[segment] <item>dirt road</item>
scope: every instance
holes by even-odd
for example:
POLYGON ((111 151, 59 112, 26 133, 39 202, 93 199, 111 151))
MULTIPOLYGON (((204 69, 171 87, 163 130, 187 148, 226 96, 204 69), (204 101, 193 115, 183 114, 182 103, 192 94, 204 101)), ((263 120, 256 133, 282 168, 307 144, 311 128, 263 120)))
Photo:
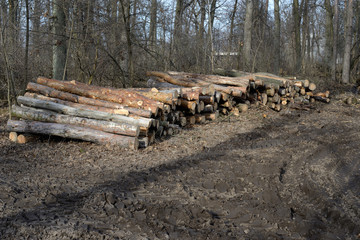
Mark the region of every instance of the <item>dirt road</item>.
MULTIPOLYGON (((136 151, 47 137, 25 145, 17 145, 8 141, 6 133, 1 133, 0 142, 0 239, 233 239, 358 239, 360 229, 360 107, 349 106, 335 100, 330 105, 316 104, 314 109, 307 111, 290 110, 279 113, 254 108, 239 117, 223 118, 218 122, 195 127, 143 150, 136 151)), ((3 116, 1 123, 2 128, 6 120, 3 116)))

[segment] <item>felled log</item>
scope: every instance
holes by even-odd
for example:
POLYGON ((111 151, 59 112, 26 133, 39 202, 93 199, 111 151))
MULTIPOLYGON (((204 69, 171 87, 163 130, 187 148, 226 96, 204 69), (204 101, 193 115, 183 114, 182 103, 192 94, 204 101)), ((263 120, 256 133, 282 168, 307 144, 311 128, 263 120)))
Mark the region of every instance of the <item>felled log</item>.
POLYGON ((9 136, 10 141, 15 142, 16 144, 18 135, 16 132, 11 132, 10 131, 9 136))
POLYGON ((70 116, 71 115, 65 115, 50 111, 46 110, 26 107, 13 106, 11 112, 12 116, 28 120, 57 123, 64 124, 69 124, 98 130, 106 132, 136 137, 139 136, 140 128, 139 126, 132 125, 125 123, 119 123, 115 122, 98 120, 86 118, 70 116))
POLYGON ((241 71, 233 70, 227 70, 219 68, 217 69, 215 69, 214 72, 216 75, 219 75, 231 77, 243 77, 247 75, 249 75, 249 73, 241 71))
MULTIPOLYGON (((175 85, 187 87, 208 86, 212 83, 211 82, 207 82, 203 80, 189 77, 185 76, 184 78, 182 75, 170 75, 166 73, 158 72, 153 72, 147 72, 147 76, 153 76, 158 77, 158 80, 170 83, 175 85)), ((230 87, 213 84, 215 90, 217 91, 221 91, 228 94, 239 97, 241 97, 242 93, 240 90, 235 90, 230 87)))
POLYGON ((196 101, 188 101, 184 99, 181 99, 181 101, 180 106, 185 109, 188 109, 192 111, 195 111, 197 105, 196 101))
POLYGON ((330 92, 328 91, 324 91, 326 92, 319 92, 314 94, 315 96, 319 96, 324 98, 328 98, 330 94, 330 92))
POLYGON ((26 90, 44 95, 50 97, 81 104, 96 106, 109 108, 116 109, 123 109, 127 111, 131 114, 138 115, 143 117, 150 118, 152 114, 151 111, 142 109, 125 106, 121 104, 102 100, 89 98, 81 96, 76 95, 71 93, 60 91, 50 87, 30 82, 27 86, 26 90))
POLYGON ((116 109, 89 105, 76 103, 55 98, 48 97, 41 95, 29 92, 28 92, 23 95, 26 97, 42 100, 47 101, 58 103, 63 105, 70 106, 76 108, 92 110, 105 112, 113 114, 117 114, 127 116, 129 116, 129 111, 125 109, 116 109))
POLYGON ((138 139, 135 137, 126 136, 108 133, 102 131, 76 126, 64 124, 52 123, 48 123, 33 121, 24 121, 8 120, 6 127, 7 131, 19 132, 26 133, 35 133, 48 135, 61 136, 59 137, 78 139, 86 141, 104 144, 112 144, 133 149, 138 149, 139 145, 138 139))
POLYGON ((86 97, 99 99, 122 104, 132 107, 150 110, 156 117, 159 110, 160 103, 153 100, 147 98, 135 92, 128 91, 124 89, 113 89, 94 86, 90 86, 76 81, 63 81, 41 77, 37 78, 37 84, 45 85, 62 91, 68 92, 82 96, 86 97))
POLYGON ((212 113, 205 113, 204 115, 207 121, 208 120, 212 120, 212 121, 217 119, 219 115, 219 111, 216 111, 212 113))
POLYGON ((158 77, 150 77, 147 82, 147 86, 153 88, 161 88, 159 89, 166 88, 180 88, 178 87, 180 86, 176 85, 166 82, 160 81, 158 77))
POLYGON ((102 120, 112 121, 134 125, 148 128, 152 126, 154 120, 145 118, 137 119, 132 118, 124 116, 113 114, 97 111, 88 110, 84 109, 80 109, 56 103, 30 98, 19 96, 17 99, 18 103, 23 104, 30 107, 41 108, 65 114, 74 116, 90 118, 102 120))
POLYGON ((127 90, 136 92, 150 99, 151 99, 164 103, 172 105, 177 99, 179 96, 179 94, 177 90, 173 91, 161 92, 157 90, 158 91, 151 91, 144 89, 127 89, 127 90))
POLYGON ((195 114, 195 122, 199 124, 202 124, 206 122, 206 117, 203 115, 199 114, 195 114))
POLYGON ((320 96, 316 96, 316 95, 311 98, 313 98, 317 101, 320 101, 325 103, 329 103, 330 101, 330 99, 325 97, 320 96))
POLYGON ((172 76, 179 76, 190 79, 196 79, 201 80, 205 82, 220 85, 227 85, 232 86, 247 87, 248 85, 249 79, 254 79, 254 77, 252 74, 248 74, 244 76, 238 77, 228 77, 216 75, 195 74, 189 73, 180 72, 176 72, 170 71, 172 72, 167 72, 172 76))

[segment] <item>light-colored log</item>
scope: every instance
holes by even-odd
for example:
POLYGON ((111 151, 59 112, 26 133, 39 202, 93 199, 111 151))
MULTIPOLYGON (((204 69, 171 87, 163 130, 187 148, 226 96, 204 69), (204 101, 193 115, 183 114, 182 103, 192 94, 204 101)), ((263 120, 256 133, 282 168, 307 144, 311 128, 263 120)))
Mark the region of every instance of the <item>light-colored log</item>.
POLYGON ((132 137, 114 134, 108 133, 102 131, 76 126, 64 124, 52 123, 48 123, 33 121, 23 121, 9 120, 6 127, 7 131, 11 131, 29 133, 33 133, 49 135, 60 136, 60 137, 78 139, 86 141, 104 144, 112 144, 133 149, 138 149, 139 143, 137 137, 132 137))
POLYGON ((63 81, 41 77, 37 78, 37 84, 45 85, 56 89, 61 91, 68 92, 82 96, 92 98, 99 99, 122 104, 131 107, 139 108, 151 111, 155 116, 158 114, 159 108, 161 105, 160 103, 153 100, 147 98, 135 92, 128 91, 124 89, 114 89, 106 88, 95 86, 91 86, 75 81, 63 81))
POLYGON ((53 88, 35 83, 30 82, 27 86, 27 91, 35 92, 48 97, 55 98, 76 103, 87 105, 97 106, 102 107, 114 109, 123 109, 127 110, 131 114, 133 114, 148 118, 150 118, 152 114, 151 111, 142 109, 125 106, 121 104, 102 100, 89 98, 81 96, 76 95, 71 93, 60 91, 53 88))
POLYGON ((153 125, 153 119, 140 118, 142 119, 136 119, 129 117, 113 114, 97 111, 93 111, 84 109, 80 109, 71 107, 56 103, 35 99, 19 96, 18 99, 18 103, 23 104, 30 107, 41 108, 49 110, 68 115, 95 119, 111 121, 122 123, 126 123, 132 125, 149 128, 153 125))
POLYGON ((94 129, 106 132, 136 137, 139 136, 140 128, 139 126, 132 125, 125 123, 118 123, 110 121, 105 121, 86 118, 65 115, 50 111, 41 109, 38 109, 27 107, 12 106, 12 116, 28 120, 44 122, 48 122, 64 124, 69 124, 94 129))

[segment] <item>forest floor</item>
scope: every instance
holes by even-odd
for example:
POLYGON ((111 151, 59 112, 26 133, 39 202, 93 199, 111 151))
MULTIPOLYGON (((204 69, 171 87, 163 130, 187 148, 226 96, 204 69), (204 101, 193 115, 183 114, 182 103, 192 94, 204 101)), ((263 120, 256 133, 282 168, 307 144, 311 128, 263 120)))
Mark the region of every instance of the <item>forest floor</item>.
POLYGON ((3 131, 7 120, 3 112, 0 119, 0 239, 359 239, 360 229, 360 105, 347 105, 342 102, 340 95, 335 95, 330 104, 317 103, 308 111, 288 109, 279 113, 270 110, 252 107, 249 111, 239 116, 223 117, 216 121, 186 129, 176 136, 160 141, 146 149, 136 151, 123 149, 108 145, 103 146, 79 141, 71 141, 53 137, 43 137, 36 141, 21 145, 10 142, 7 133, 3 131))

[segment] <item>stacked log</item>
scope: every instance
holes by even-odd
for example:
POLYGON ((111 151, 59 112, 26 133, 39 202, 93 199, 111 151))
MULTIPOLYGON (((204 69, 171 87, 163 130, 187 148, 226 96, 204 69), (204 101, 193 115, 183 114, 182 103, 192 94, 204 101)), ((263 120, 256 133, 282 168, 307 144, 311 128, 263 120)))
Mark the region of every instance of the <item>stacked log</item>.
MULTIPOLYGON (((156 138, 168 137, 179 132, 182 127, 194 125, 216 120, 220 114, 237 114, 247 111, 249 102, 257 104, 261 104, 278 111, 289 103, 306 103, 316 101, 329 102, 329 92, 315 93, 316 85, 306 80, 290 80, 266 73, 251 74, 243 72, 232 77, 174 72, 148 72, 148 88, 115 89, 89 85, 75 81, 62 81, 40 77, 33 83, 27 84, 27 91, 24 96, 19 96, 17 101, 20 106, 12 106, 12 116, 20 120, 8 120, 7 130, 11 132, 45 134, 77 139, 99 143, 109 143, 135 149, 148 146, 155 142, 156 138)), ((21 142, 18 138, 19 134, 10 134, 10 138, 17 142, 21 142)))
POLYGON ((315 93, 316 85, 308 80, 304 80, 288 79, 279 77, 271 74, 263 73, 257 73, 259 74, 254 74, 255 78, 249 82, 248 98, 252 103, 259 104, 266 106, 274 110, 279 111, 285 106, 289 104, 304 104, 311 103, 317 101, 328 103, 330 102, 329 96, 329 92, 321 93, 315 93))
MULTIPOLYGON (((197 101, 196 104, 200 104, 200 109, 205 108, 197 112, 204 115, 207 120, 216 119, 220 112, 221 113, 226 115, 230 113, 238 114, 238 110, 235 106, 238 100, 246 98, 246 94, 248 87, 249 79, 253 78, 253 74, 248 74, 245 76, 234 78, 221 76, 185 73, 181 72, 169 72, 165 73, 161 72, 147 72, 147 76, 149 76, 148 85, 150 87, 167 88, 178 88, 182 89, 183 94, 182 98, 188 101, 197 101), (203 108, 201 102, 203 102, 204 106, 203 108)), ((187 112, 194 116, 195 109, 187 112)), ((184 100, 182 106, 189 103, 184 100)))
MULTIPOLYGON (((217 94, 212 86, 188 88, 175 88, 167 89, 145 88, 115 89, 88 85, 74 81, 62 81, 40 77, 34 82, 27 84, 27 91, 24 95, 17 98, 18 106, 12 106, 12 116, 20 120, 8 120, 7 131, 22 133, 45 134, 77 139, 99 143, 109 143, 135 149, 142 147, 146 147, 155 142, 155 138, 167 137, 179 132, 182 127, 189 125, 203 123, 207 120, 214 120, 219 115, 217 110, 221 95, 217 94)), ((14 139, 16 134, 9 134, 14 139)), ((20 142, 15 138, 14 142, 20 142)))

